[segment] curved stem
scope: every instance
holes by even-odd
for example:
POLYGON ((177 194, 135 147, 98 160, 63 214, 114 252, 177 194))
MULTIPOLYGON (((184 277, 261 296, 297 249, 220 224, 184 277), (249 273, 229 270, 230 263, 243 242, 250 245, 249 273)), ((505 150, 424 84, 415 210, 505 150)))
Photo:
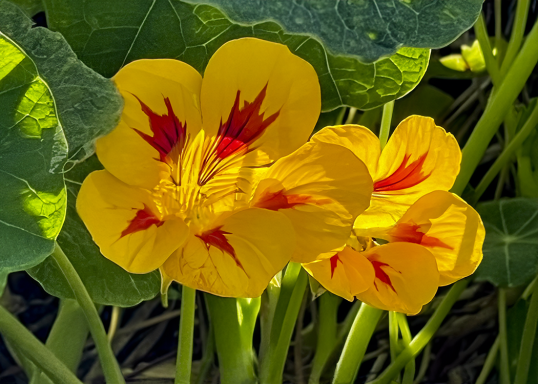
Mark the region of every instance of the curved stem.
POLYGON ((533 69, 538 61, 538 27, 538 23, 536 23, 529 34, 521 50, 500 86, 495 88, 487 107, 468 140, 462 152, 462 157, 461 170, 452 189, 454 193, 461 194, 469 181, 473 173, 484 154, 489 144, 502 122, 504 118, 524 86, 533 69))
POLYGON ((449 291, 427 323, 417 335, 413 339, 409 345, 400 354, 395 361, 390 364, 380 376, 368 384, 389 384, 393 378, 398 374, 405 365, 418 355, 423 348, 428 344, 455 303, 468 284, 468 280, 460 280, 454 284, 449 291))
POLYGON ((489 374, 495 364, 499 350, 500 340, 498 336, 490 349, 487 356, 482 369, 475 383, 476 384, 485 384, 489 374))
POLYGON ((73 266, 58 244, 56 244, 54 251, 51 255, 57 263, 69 284, 73 292, 78 303, 82 309, 86 318, 91 334, 96 346, 104 375, 108 384, 121 384, 125 383, 124 379, 107 337, 104 327, 95 306, 78 274, 73 266))
POLYGON ((519 359, 516 372, 514 384, 526 384, 528 376, 536 333, 536 329, 538 321, 538 284, 534 284, 532 295, 524 326, 519 354, 519 359))
MULTIPOLYGON (((398 322, 399 327, 402 335, 402 339, 405 347, 409 345, 412 340, 411 332, 405 315, 401 313, 397 313, 396 315, 398 322)), ((416 366, 415 359, 413 359, 408 363, 406 364, 402 380, 402 384, 413 384, 415 374, 416 366)))
POLYGON ((195 308, 196 290, 182 285, 182 293, 181 310, 179 331, 178 340, 178 350, 176 364, 175 384, 190 384, 192 362, 193 340, 195 313, 195 308))
POLYGON ((514 21, 512 32, 504 60, 501 67, 501 74, 503 75, 507 72, 511 65, 521 46, 527 22, 528 10, 529 10, 530 2, 529 0, 518 0, 517 2, 516 15, 514 21))
POLYGON ((390 132, 391 122, 394 106, 394 100, 383 105, 383 112, 382 116, 380 132, 379 137, 381 148, 382 151, 388 140, 390 132))
POLYGON ((52 353, 11 314, 4 307, 0 306, 0 333, 13 344, 34 364, 57 384, 82 384, 72 372, 52 353))
POLYGON ((492 48, 490 44, 489 37, 483 15, 481 12, 474 26, 474 30, 485 60, 486 68, 491 78, 494 85, 499 86, 501 82, 501 78, 499 68, 496 60, 493 55, 492 48))
POLYGON ((121 308, 116 306, 112 306, 111 313, 111 317, 110 324, 109 326, 107 335, 109 342, 112 342, 112 338, 113 339, 117 329, 119 325, 120 316, 121 312, 121 308))
POLYGON ((333 384, 348 384, 354 382, 364 356, 369 343, 379 320, 384 311, 362 303, 358 314, 354 321, 349 335, 344 346, 342 353, 338 362, 333 380, 333 384))
POLYGON ((476 203, 496 176, 508 162, 517 149, 522 145, 525 140, 533 131, 538 123, 538 103, 536 103, 531 114, 523 126, 506 147, 501 154, 495 161, 484 176, 476 188, 471 204, 472 205, 476 203))
POLYGON ((506 315, 506 292, 504 289, 500 288, 498 292, 498 313, 499 327, 500 349, 500 355, 501 359, 500 368, 500 382, 503 384, 510 384, 510 373, 508 351, 507 326, 506 315))

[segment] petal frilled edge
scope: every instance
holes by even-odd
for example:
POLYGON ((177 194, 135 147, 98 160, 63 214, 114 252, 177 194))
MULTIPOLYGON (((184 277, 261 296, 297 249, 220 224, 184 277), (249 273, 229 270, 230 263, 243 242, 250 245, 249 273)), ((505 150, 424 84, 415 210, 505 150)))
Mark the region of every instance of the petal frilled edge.
POLYGON ((286 264, 290 260, 294 247, 295 236, 290 222, 283 214, 262 209, 250 208, 235 213, 214 223, 206 229, 197 233, 191 232, 185 245, 176 251, 163 265, 163 272, 172 279, 184 285, 220 296, 229 297, 259 297, 270 281, 286 264))
POLYGON ((166 59, 145 59, 132 62, 121 69, 113 78, 124 100, 124 107, 119 124, 111 133, 97 140, 96 151, 100 161, 108 171, 121 180, 129 184, 151 189, 162 179, 168 178, 171 168, 165 159, 167 155, 171 158, 177 157, 178 144, 191 140, 201 128, 202 122, 200 108, 200 92, 203 78, 196 70, 187 64, 176 60, 166 59))
POLYGON ((317 74, 309 63, 290 52, 287 46, 253 38, 243 38, 230 41, 221 46, 210 59, 205 71, 201 93, 201 105, 205 131, 209 137, 223 135, 226 143, 236 141, 223 152, 223 156, 233 146, 246 144, 250 152, 244 164, 251 165, 267 164, 294 151, 307 141, 312 132, 321 111, 321 94, 317 74))
POLYGON ((320 260, 310 263, 303 264, 304 269, 322 285, 327 290, 349 301, 353 301, 356 295, 368 289, 373 283, 375 277, 374 268, 367 258, 360 253, 355 251, 349 247, 345 247, 343 250, 326 259, 320 260))
POLYGON ((431 301, 435 295, 439 284, 439 276, 435 259, 429 250, 417 244, 401 243, 391 243, 375 247, 362 253, 370 262, 374 268, 375 276, 374 284, 367 290, 356 295, 358 299, 374 307, 385 310, 400 312, 412 315, 420 312, 422 306, 431 301))
POLYGON ((299 262, 312 262, 319 255, 343 246, 350 235, 352 225, 356 217, 368 207, 372 189, 372 180, 364 163, 349 150, 342 146, 320 142, 310 142, 291 154, 279 160, 272 165, 257 186, 251 202, 251 206, 282 212, 291 221, 297 235, 297 244, 293 260, 299 262))
POLYGON ((172 253, 184 243, 188 234, 188 228, 182 219, 174 217, 170 218, 163 218, 154 203, 149 192, 141 188, 129 186, 116 178, 107 170, 92 172, 84 181, 78 195, 77 202, 77 210, 93 238, 104 256, 131 273, 147 273, 159 268, 172 253))

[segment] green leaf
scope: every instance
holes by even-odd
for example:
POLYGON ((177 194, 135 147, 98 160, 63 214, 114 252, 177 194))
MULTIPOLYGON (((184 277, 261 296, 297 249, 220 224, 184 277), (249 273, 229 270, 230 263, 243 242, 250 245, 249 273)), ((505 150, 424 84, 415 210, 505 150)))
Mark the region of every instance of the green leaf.
POLYGON ((440 48, 446 46, 474 24, 481 10, 483 0, 329 0, 303 1, 274 0, 185 0, 195 4, 207 4, 217 6, 233 21, 250 24, 266 21, 274 21, 281 25, 289 32, 310 35, 322 41, 331 53, 338 55, 357 56, 362 62, 374 62, 380 58, 392 55, 402 46, 422 48, 440 48))
POLYGON ((16 4, 28 17, 32 17, 38 13, 44 11, 44 6, 41 0, 8 0, 12 3, 16 4))
POLYGON ((482 262, 475 274, 476 279, 482 281, 488 281, 497 286, 504 287, 514 287, 523 285, 529 282, 538 273, 538 199, 522 198, 514 198, 484 203, 478 206, 477 210, 483 220, 486 230, 486 237, 484 245, 484 257, 482 262))
MULTIPOLYGON (((520 299, 507 313, 507 328, 508 350, 510 369, 513 383, 518 363, 522 337, 530 302, 530 298, 529 300, 520 299)), ((528 384, 533 384, 538 382, 538 364, 530 364, 529 373, 527 381, 528 384)), ((538 361, 538 334, 536 334, 531 356, 535 356, 530 361, 538 361)))
POLYGON ((395 106, 392 121, 395 126, 409 116, 414 115, 428 116, 436 120, 438 120, 452 104, 454 100, 450 95, 431 85, 423 83, 417 87, 413 93, 395 103, 395 106))
MULTIPOLYGON (((156 296, 160 289, 160 277, 158 271, 142 275, 130 274, 120 267, 102 256, 97 245, 93 242, 92 238, 76 211, 76 198, 82 182, 88 174, 95 170, 103 168, 95 155, 85 161, 76 165, 71 171, 65 174, 68 193, 68 204, 66 221, 57 241, 79 274, 92 299, 96 303, 104 305, 112 305, 125 307, 132 306, 156 296)), ((27 271, 32 277, 38 281, 49 294, 62 298, 75 298, 67 281, 53 258, 49 257, 42 263, 27 271)))
POLYGON ((117 0, 113 2, 106 0, 87 0, 82 8, 77 0, 45 0, 49 27, 62 33, 82 61, 96 71, 107 77, 113 76, 122 66, 134 60, 144 58, 174 58, 188 63, 202 73, 211 55, 226 41, 243 37, 255 37, 287 45, 293 53, 310 62, 316 70, 319 77, 322 93, 322 107, 324 111, 329 111, 344 105, 352 106, 360 109, 370 109, 405 95, 417 85, 425 73, 429 59, 429 49, 403 48, 393 55, 374 64, 363 64, 354 56, 338 56, 327 53, 321 43, 313 37, 287 33, 275 22, 265 22, 250 26, 233 23, 216 8, 205 5, 193 5, 177 0, 117 0))
MULTIPOLYGON (((9 38, 3 34, 3 28, 0 32, 0 245, 0 273, 22 270, 37 264, 52 252, 55 240, 63 224, 66 206, 66 191, 61 171, 66 160, 67 150, 65 137, 56 115, 55 102, 49 88, 40 75, 35 63, 9 38)), ((4 3, 0 3, 0 26, 3 16, 2 12, 4 3)))
POLYGON ((122 106, 122 99, 112 82, 104 78, 87 67, 77 59, 75 54, 62 36, 45 28, 32 28, 32 22, 19 8, 5 0, 0 0, 0 31, 3 36, 14 41, 31 61, 35 64, 41 78, 48 86, 54 97, 57 115, 64 130, 69 146, 69 158, 74 159, 83 159, 93 154, 93 143, 96 137, 102 136, 112 130, 118 123, 122 106))

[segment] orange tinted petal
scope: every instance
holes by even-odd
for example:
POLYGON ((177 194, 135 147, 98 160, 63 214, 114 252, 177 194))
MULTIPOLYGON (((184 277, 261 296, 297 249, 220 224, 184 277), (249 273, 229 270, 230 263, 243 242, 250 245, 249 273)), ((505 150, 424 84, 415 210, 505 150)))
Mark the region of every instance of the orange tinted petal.
POLYGON ((368 289, 373 283, 375 275, 373 265, 360 253, 355 251, 349 247, 345 247, 343 250, 326 259, 302 265, 308 273, 312 276, 327 290, 350 301, 354 301, 354 296, 368 289))
POLYGON ((318 118, 321 108, 320 88, 316 72, 309 63, 291 53, 285 45, 270 42, 253 38, 244 38, 227 42, 219 48, 211 58, 205 71, 201 94, 204 129, 209 136, 222 136, 221 155, 223 156, 245 144, 251 152, 247 162, 251 164, 266 164, 292 152, 308 140, 318 118))
POLYGON ((436 258, 440 276, 440 285, 447 285, 472 274, 476 270, 482 259, 482 250, 485 234, 485 230, 479 215, 474 209, 457 196, 445 191, 435 191, 424 196, 411 207, 398 222, 395 227, 388 231, 387 241, 411 242, 419 244, 428 248, 436 258))
POLYGON ((117 179, 107 171, 97 171, 90 174, 84 181, 77 199, 77 210, 97 245, 105 257, 132 273, 147 273, 160 267, 164 262, 186 239, 188 232, 186 224, 179 217, 163 218, 160 214, 151 197, 150 193, 143 189, 130 186, 117 179))
POLYGON ((164 160, 164 156, 177 157, 179 151, 177 147, 186 141, 188 136, 192 138, 201 128, 201 118, 199 101, 202 78, 196 70, 185 63, 176 60, 162 59, 134 61, 121 69, 113 79, 124 99, 125 104, 120 123, 112 132, 97 141, 96 148, 99 159, 107 170, 126 183, 151 189, 163 178, 167 178, 171 168, 164 160))
POLYGON ((162 267, 166 275, 186 286, 221 296, 232 297, 259 297, 273 276, 281 270, 290 259, 294 246, 294 235, 292 226, 283 214, 266 210, 253 208, 240 211, 212 224, 202 231, 190 235, 185 245, 171 256, 162 267))
POLYGON ((367 290, 356 295, 358 299, 370 305, 380 309, 400 312, 408 314, 415 314, 421 311, 422 306, 431 301, 435 295, 439 284, 439 276, 435 259, 428 249, 417 244, 401 243, 392 243, 375 247, 362 253, 370 262, 374 268, 375 276, 374 284, 367 290))

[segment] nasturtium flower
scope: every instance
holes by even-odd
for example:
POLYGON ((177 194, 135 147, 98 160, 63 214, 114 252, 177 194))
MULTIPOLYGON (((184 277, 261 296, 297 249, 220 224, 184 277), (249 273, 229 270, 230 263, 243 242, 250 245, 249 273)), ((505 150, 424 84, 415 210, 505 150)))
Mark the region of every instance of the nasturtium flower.
POLYGON ((319 132, 312 140, 341 145, 350 149, 367 164, 374 182, 371 207, 356 219, 353 234, 344 247, 319 255, 315 262, 303 264, 304 268, 328 290, 350 301, 356 298, 377 308, 412 314, 418 313, 424 304, 432 300, 439 286, 448 285, 473 273, 481 261, 485 230, 478 213, 460 198, 448 191, 457 176, 461 155, 455 139, 427 118, 412 116, 399 125, 381 154, 377 138, 365 128, 356 126, 329 127, 319 132))
POLYGON ((91 173, 84 182, 77 198, 77 210, 104 256, 132 273, 145 273, 160 268, 164 291, 173 280, 187 286, 223 296, 255 297, 261 294, 271 279, 291 259, 311 262, 320 253, 329 251, 349 237, 355 218, 368 207, 373 185, 366 166, 349 149, 335 144, 307 141, 319 116, 321 105, 320 89, 316 73, 310 64, 291 53, 286 46, 251 38, 226 42, 209 60, 203 77, 185 62, 165 59, 135 61, 123 67, 113 79, 126 103, 119 124, 111 133, 96 142, 96 154, 106 170, 91 173))

